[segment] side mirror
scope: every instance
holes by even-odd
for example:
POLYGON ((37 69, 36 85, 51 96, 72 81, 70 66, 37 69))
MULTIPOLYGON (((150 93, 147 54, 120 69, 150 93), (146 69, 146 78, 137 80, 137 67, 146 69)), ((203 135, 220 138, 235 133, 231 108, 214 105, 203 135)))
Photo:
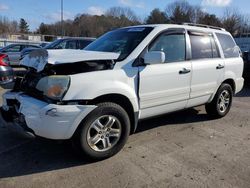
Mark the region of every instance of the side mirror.
POLYGON ((144 56, 144 63, 147 64, 161 64, 165 62, 165 53, 160 51, 150 51, 152 52, 147 52, 144 56))

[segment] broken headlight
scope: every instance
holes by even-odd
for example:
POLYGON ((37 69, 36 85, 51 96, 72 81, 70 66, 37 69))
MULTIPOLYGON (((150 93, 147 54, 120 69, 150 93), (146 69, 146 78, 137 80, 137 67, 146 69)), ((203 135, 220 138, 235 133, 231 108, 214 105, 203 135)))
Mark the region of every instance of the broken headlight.
POLYGON ((62 76, 57 75, 53 76, 48 76, 41 79, 39 81, 36 87, 36 89, 44 93, 42 94, 44 95, 51 99, 56 100, 61 100, 64 96, 68 89, 70 84, 70 77, 68 76, 62 76))

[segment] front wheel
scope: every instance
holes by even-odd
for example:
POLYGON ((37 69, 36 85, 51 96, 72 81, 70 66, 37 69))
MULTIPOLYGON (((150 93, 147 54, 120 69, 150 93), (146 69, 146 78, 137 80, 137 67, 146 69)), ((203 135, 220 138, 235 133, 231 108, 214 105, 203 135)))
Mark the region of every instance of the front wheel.
POLYGON ((98 107, 89 114, 86 118, 81 124, 74 138, 74 142, 83 153, 86 156, 91 159, 97 160, 101 160, 112 156, 119 152, 125 144, 128 138, 130 131, 130 123, 128 115, 124 109, 120 106, 114 103, 106 102, 108 103, 102 103, 97 105, 98 107))
POLYGON ((225 116, 230 110, 232 104, 233 92, 232 87, 228 84, 224 83, 226 84, 222 84, 218 90, 212 102, 207 104, 206 105, 205 107, 208 114, 215 118, 220 118, 225 116))

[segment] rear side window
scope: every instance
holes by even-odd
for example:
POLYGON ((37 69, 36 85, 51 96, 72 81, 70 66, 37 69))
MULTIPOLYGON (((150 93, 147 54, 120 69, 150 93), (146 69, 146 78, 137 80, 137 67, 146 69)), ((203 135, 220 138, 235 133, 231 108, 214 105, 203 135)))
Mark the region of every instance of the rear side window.
POLYGON ((165 53, 166 57, 165 61, 166 63, 171 62, 185 61, 186 51, 185 34, 163 34, 149 47, 149 51, 161 51, 165 53))
POLYGON ((92 42, 91 40, 79 40, 79 49, 83 49, 84 48, 92 42))
POLYGON ((7 52, 20 52, 21 50, 21 46, 19 45, 16 45, 12 46, 5 51, 7 52))
POLYGON ((214 58, 218 58, 219 56, 218 50, 214 39, 212 35, 204 34, 206 33, 201 33, 189 32, 190 36, 191 43, 192 59, 199 59, 214 58))
POLYGON ((225 58, 228 58, 239 57, 239 49, 234 41, 231 36, 226 34, 216 33, 216 35, 221 45, 224 55, 225 58))

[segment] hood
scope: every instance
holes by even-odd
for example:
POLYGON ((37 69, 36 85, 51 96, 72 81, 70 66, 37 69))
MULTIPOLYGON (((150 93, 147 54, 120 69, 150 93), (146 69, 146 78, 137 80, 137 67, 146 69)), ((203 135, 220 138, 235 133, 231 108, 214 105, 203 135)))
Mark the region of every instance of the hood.
POLYGON ((118 59, 120 55, 119 53, 103 52, 90 51, 80 50, 75 50, 65 49, 59 50, 55 50, 37 49, 39 50, 35 50, 24 56, 25 57, 21 60, 20 65, 24 65, 25 66, 34 68, 39 72, 43 70, 47 63, 48 64, 52 64, 52 65, 73 63, 85 61, 102 60, 116 60, 118 59))

